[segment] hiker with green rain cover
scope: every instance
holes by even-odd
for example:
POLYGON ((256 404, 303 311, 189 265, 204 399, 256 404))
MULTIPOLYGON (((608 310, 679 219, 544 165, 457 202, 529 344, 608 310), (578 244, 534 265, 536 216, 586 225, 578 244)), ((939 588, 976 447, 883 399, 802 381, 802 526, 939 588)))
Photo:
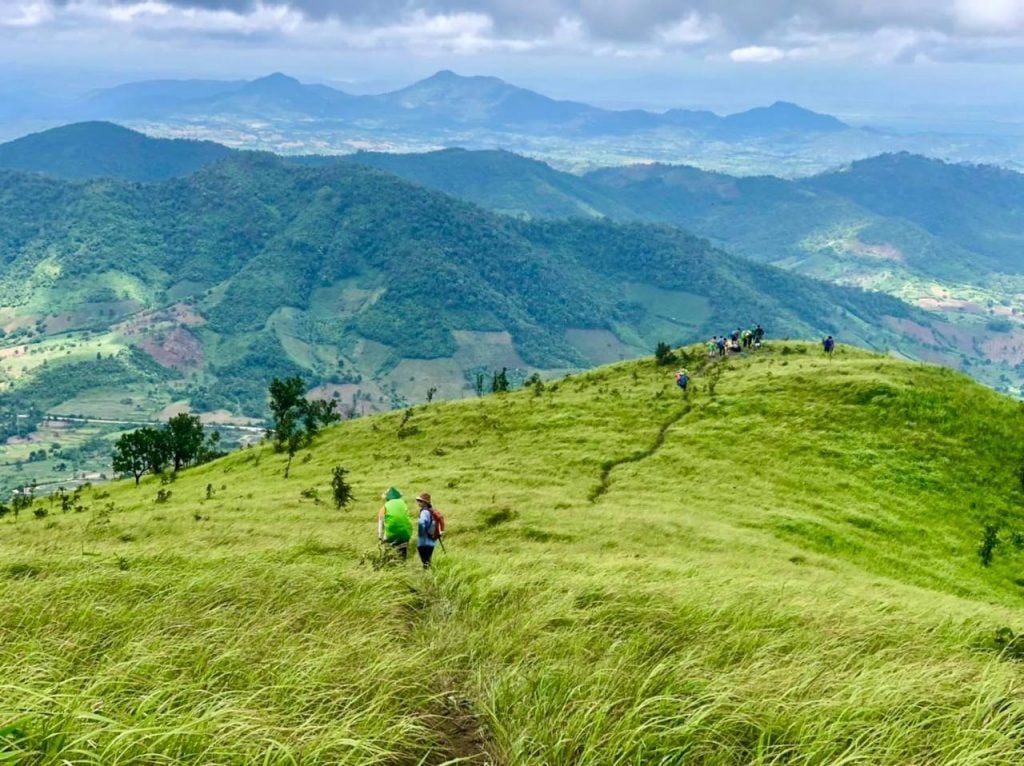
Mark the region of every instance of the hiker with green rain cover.
POLYGON ((395 549, 402 560, 407 558, 408 545, 412 532, 412 521, 406 503, 401 494, 396 488, 392 487, 383 494, 384 504, 380 509, 378 515, 378 538, 382 544, 386 544, 395 549))

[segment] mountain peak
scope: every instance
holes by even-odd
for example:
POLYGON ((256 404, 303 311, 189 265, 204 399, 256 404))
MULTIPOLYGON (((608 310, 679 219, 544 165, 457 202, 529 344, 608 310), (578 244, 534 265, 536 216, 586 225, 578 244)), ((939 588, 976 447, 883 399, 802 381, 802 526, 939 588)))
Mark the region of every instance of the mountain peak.
POLYGON ((411 85, 408 89, 412 89, 426 85, 444 85, 448 86, 457 85, 482 84, 507 86, 506 82, 494 76, 474 75, 461 75, 449 69, 443 69, 426 78, 411 85))
POLYGON ((245 86, 245 90, 267 93, 282 93, 296 91, 305 87, 299 80, 279 72, 276 72, 266 76, 251 81, 245 86))
POLYGON ((301 84, 299 80, 280 72, 275 72, 268 75, 254 80, 249 84, 301 84))
POLYGON ((779 100, 766 107, 759 107, 728 116, 723 120, 730 129, 746 132, 775 131, 787 131, 830 132, 844 130, 849 126, 833 116, 816 112, 792 102, 779 100))

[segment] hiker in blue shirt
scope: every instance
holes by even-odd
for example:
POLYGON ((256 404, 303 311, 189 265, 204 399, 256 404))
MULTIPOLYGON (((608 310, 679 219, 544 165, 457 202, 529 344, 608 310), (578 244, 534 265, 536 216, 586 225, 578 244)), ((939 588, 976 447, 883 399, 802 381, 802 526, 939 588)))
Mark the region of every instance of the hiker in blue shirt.
POLYGON ((417 527, 418 538, 417 543, 417 549, 424 569, 430 569, 432 556, 440 536, 431 502, 431 496, 427 493, 421 493, 416 499, 420 509, 417 527))

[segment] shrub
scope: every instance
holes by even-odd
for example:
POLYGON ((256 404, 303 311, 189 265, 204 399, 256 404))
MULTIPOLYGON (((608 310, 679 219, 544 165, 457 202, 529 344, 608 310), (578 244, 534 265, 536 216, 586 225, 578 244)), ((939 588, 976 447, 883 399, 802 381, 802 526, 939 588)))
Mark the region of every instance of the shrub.
POLYGON ((676 354, 674 353, 669 345, 663 342, 659 342, 656 347, 655 354, 656 363, 660 366, 668 366, 674 364, 677 359, 676 354))
POLYGON ((341 509, 345 507, 355 500, 351 487, 346 478, 348 470, 341 466, 335 466, 332 470, 332 476, 331 483, 333 500, 337 508, 341 509))
POLYGON ((984 526, 982 541, 977 550, 978 555, 984 567, 989 567, 993 561, 995 548, 999 545, 999 526, 995 524, 988 524, 984 526))

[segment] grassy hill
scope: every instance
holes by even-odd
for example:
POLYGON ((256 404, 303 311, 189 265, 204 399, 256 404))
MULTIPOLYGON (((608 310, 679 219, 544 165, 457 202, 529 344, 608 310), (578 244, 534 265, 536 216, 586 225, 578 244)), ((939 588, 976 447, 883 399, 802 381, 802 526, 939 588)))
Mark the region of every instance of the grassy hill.
POLYGON ((325 432, 283 480, 284 457, 256 447, 184 474, 168 486, 153 480, 83 490, 77 512, 37 499, 42 519, 27 511, 0 521, 2 719, 6 757, 16 763, 206 763, 495 764, 1017 764, 1024 723, 1018 644, 999 644, 998 629, 1021 630, 1019 559, 1009 531, 1022 521, 1018 460, 1024 449, 1021 406, 949 371, 843 348, 829 361, 813 346, 775 343, 769 351, 696 374, 690 399, 682 399, 666 369, 647 361, 621 363, 517 393, 427 406, 346 423, 325 432), (392 483, 408 494, 429 490, 449 518, 448 554, 438 553, 432 574, 413 566, 374 568, 375 499, 392 483), (342 512, 330 507, 330 468, 348 467, 358 502, 342 512), (993 566, 982 568, 976 552, 985 523, 1004 523, 993 566))

